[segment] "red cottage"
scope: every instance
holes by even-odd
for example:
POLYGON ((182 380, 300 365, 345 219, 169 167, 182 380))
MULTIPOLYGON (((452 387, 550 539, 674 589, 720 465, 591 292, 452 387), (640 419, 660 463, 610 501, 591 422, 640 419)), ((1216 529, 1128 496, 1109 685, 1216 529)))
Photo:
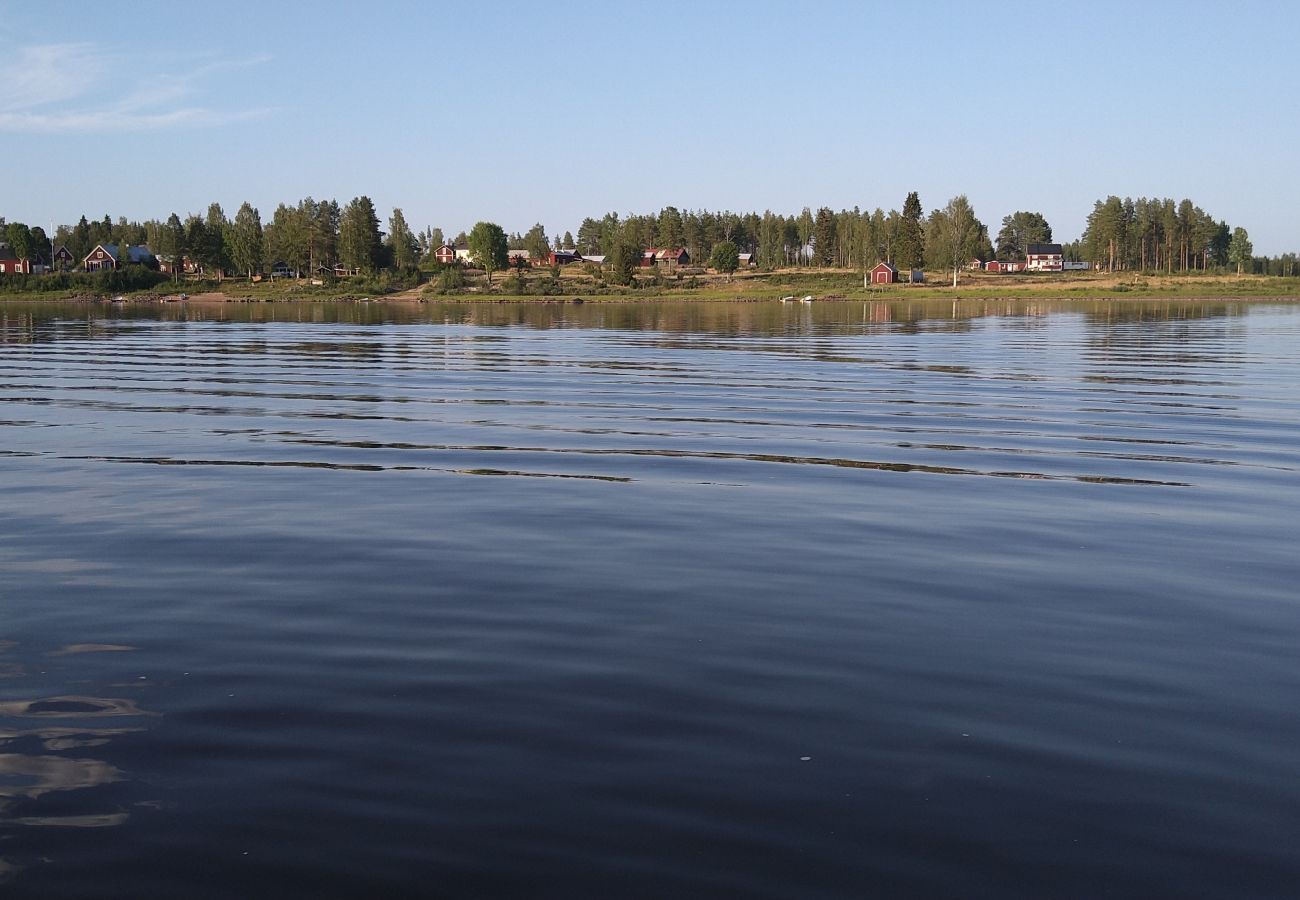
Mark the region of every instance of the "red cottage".
POLYGON ((118 250, 116 245, 110 244, 99 244, 83 259, 83 269, 88 272, 104 270, 114 270, 117 266, 118 250))
POLYGON ((438 264, 443 265, 450 265, 456 261, 456 249, 449 245, 445 244, 438 247, 434 252, 434 256, 438 264))

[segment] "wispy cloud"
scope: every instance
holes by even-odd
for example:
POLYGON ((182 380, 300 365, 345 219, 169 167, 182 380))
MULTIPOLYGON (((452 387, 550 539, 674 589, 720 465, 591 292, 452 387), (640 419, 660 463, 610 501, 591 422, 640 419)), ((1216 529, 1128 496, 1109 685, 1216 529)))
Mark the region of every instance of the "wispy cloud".
POLYGON ((227 71, 265 64, 271 59, 265 55, 239 59, 210 58, 169 64, 163 59, 146 60, 116 56, 89 42, 70 42, 21 47, 0 68, 0 84, 5 84, 5 94, 0 100, 0 131, 42 133, 119 132, 219 126, 263 116, 272 111, 268 107, 219 108, 201 103, 204 81, 227 71))

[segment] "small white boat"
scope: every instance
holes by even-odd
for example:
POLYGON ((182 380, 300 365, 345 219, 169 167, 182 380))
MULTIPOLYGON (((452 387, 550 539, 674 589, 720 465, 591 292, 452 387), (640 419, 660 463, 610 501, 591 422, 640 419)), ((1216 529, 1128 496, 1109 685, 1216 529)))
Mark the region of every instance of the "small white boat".
POLYGON ((815 300, 812 295, 806 295, 799 301, 802 303, 811 303, 815 300))
POLYGON ((786 303, 795 301, 795 296, 790 295, 788 296, 784 296, 780 298, 782 303, 786 303))

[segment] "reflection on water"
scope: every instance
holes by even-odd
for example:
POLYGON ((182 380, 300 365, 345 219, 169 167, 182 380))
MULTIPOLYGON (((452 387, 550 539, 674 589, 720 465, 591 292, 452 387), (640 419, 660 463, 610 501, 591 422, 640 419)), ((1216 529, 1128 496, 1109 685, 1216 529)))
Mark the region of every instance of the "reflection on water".
POLYGON ((933 302, 810 303, 264 304, 133 306, 0 304, 0 598, 0 873, 13 897, 442 896, 803 897, 1288 896, 1299 879, 1300 792, 1293 771, 1300 726, 1295 583, 1300 307, 1212 302, 933 302))
MULTIPOLYGON (((128 777, 121 769, 104 759, 84 756, 86 751, 104 748, 120 737, 144 731, 142 721, 155 714, 142 710, 134 699, 79 695, 64 695, 0 701, 0 834, 17 827, 101 828, 124 825, 131 813, 97 799, 96 789, 123 781, 128 777), (129 720, 100 725, 102 719, 129 720)), ((45 655, 57 657, 86 653, 130 651, 132 647, 92 643, 66 646, 45 655)), ((39 860, 0 858, 0 883, 39 860)), ((32 669, 28 664, 15 664, 12 674, 28 680, 47 673, 32 669)), ((1 653, 13 653, 17 642, 0 642, 1 653)), ((74 673, 62 673, 73 681, 82 682, 74 673)), ((16 684, 4 693, 9 696, 21 686, 16 684)))
MULTIPOLYGON (((117 333, 126 322, 188 322, 384 325, 405 324, 524 326, 537 329, 589 328, 670 333, 771 336, 779 335, 852 333, 880 326, 902 333, 966 331, 981 317, 1015 317, 1023 330, 1041 324, 1051 315, 1069 312, 1106 326, 1241 317, 1250 305, 1244 302, 1192 300, 1097 301, 1077 300, 938 300, 910 301, 838 301, 804 305, 686 301, 572 303, 564 301, 518 303, 478 302, 398 303, 324 303, 116 304, 85 302, 0 303, 0 342, 32 342, 117 333), (104 322, 116 323, 105 332, 104 322)), ((342 344, 304 340, 300 352, 349 353, 363 356, 375 352, 376 345, 359 340, 342 344)), ((253 341, 225 352, 257 354, 266 348, 253 341)))

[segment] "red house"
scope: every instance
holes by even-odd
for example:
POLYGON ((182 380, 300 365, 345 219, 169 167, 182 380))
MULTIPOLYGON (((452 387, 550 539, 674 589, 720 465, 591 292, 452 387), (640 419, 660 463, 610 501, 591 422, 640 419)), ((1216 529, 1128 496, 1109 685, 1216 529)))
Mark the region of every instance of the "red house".
POLYGON ((19 258, 8 244, 0 244, 0 274, 31 274, 31 258, 19 258))
POLYGON ((881 262, 871 270, 871 284, 892 284, 896 282, 898 274, 897 269, 889 263, 885 262, 881 262))
POLYGON ((75 262, 74 257, 65 245, 59 245, 53 254, 55 265, 61 270, 65 271, 73 266, 75 262))
MULTIPOLYGON (((117 269, 121 263, 119 247, 115 244, 99 244, 83 259, 83 267, 86 272, 117 269)), ((126 255, 125 263, 157 267, 157 260, 146 245, 128 246, 124 247, 126 255)))
POLYGON ((547 265, 552 266, 562 266, 582 261, 583 257, 575 251, 571 250, 557 250, 549 252, 547 265))
POLYGON ((443 265, 450 265, 456 261, 456 251, 454 247, 445 244, 438 247, 434 252, 434 256, 438 264, 443 265))

